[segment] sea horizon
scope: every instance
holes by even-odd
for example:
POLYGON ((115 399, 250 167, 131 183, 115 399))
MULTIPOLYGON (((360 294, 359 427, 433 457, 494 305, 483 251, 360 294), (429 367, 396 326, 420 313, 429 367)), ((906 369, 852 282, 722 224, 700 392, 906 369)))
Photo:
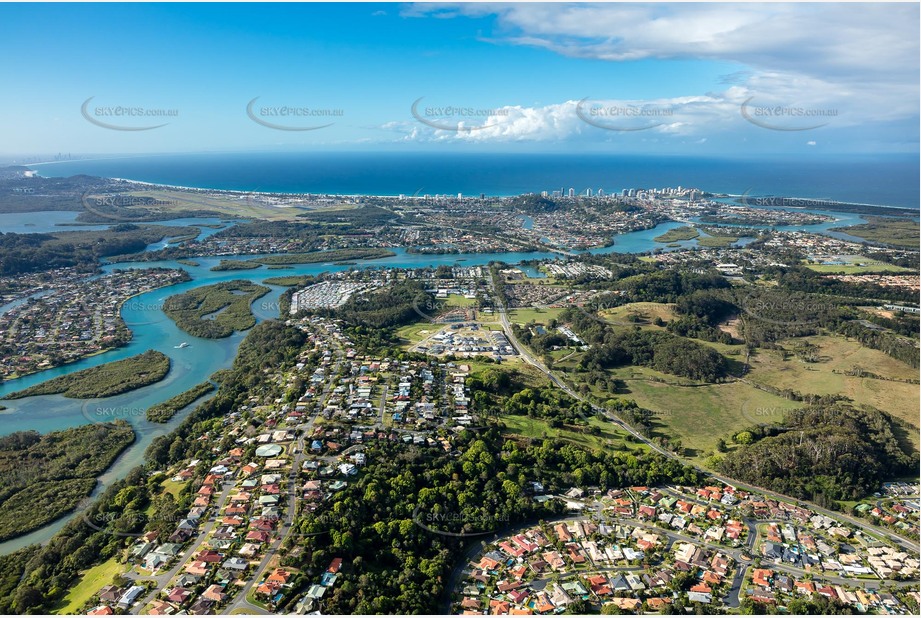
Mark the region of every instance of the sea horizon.
POLYGON ((915 209, 920 209, 918 161, 914 155, 840 155, 806 160, 777 156, 738 159, 668 155, 555 154, 537 153, 435 153, 423 152, 243 152, 120 156, 26 164, 43 176, 56 177, 83 174, 180 188, 279 194, 322 194, 352 196, 451 195, 502 197, 572 188, 577 195, 603 190, 606 194, 619 193, 622 189, 684 186, 727 195, 771 195, 915 209))

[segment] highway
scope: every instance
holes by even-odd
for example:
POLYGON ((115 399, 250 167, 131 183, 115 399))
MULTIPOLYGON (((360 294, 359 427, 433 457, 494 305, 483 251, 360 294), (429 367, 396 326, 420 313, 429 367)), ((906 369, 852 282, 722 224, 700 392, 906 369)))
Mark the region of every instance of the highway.
POLYGON ((733 486, 747 491, 759 493, 774 499, 796 504, 803 504, 815 512, 847 522, 863 530, 892 540, 903 547, 917 554, 919 550, 918 543, 845 514, 820 507, 811 503, 733 479, 702 468, 695 464, 660 446, 639 433, 629 425, 609 411, 595 404, 579 394, 560 379, 525 347, 516 338, 509 322, 506 308, 496 291, 496 281, 492 277, 490 282, 503 328, 511 344, 518 352, 521 358, 545 374, 550 381, 576 400, 589 403, 595 412, 602 415, 621 429, 660 454, 675 459, 708 475, 724 484, 733 486))

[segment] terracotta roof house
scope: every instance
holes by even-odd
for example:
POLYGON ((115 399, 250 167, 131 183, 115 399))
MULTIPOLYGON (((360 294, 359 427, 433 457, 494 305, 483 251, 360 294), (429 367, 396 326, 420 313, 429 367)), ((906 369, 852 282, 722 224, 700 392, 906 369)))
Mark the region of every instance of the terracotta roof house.
POLYGON ((182 587, 176 587, 166 592, 166 601, 180 605, 184 604, 192 595, 191 591, 182 587))
POLYGON ((206 599, 213 601, 217 603, 221 603, 226 599, 226 595, 223 591, 223 587, 217 584, 212 584, 203 592, 201 596, 206 599))

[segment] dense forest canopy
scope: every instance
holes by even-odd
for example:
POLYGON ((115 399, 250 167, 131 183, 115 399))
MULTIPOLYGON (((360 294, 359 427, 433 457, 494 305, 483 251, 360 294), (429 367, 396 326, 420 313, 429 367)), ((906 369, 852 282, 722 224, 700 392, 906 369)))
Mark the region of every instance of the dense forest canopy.
POLYGON ((884 412, 839 401, 823 401, 787 413, 781 424, 752 427, 733 436, 742 447, 727 454, 719 465, 721 471, 733 477, 785 494, 826 504, 833 500, 854 500, 877 490, 881 482, 890 478, 916 471, 917 456, 899 435, 904 431, 893 418, 884 412))

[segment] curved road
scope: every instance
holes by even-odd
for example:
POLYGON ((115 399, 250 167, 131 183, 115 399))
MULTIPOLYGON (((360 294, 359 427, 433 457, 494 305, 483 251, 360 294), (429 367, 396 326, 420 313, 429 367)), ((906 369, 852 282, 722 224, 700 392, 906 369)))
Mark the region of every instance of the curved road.
POLYGON ((576 400, 589 403, 595 412, 601 414, 624 431, 662 455, 675 459, 683 464, 700 471, 725 484, 760 494, 789 503, 806 504, 813 511, 833 518, 845 521, 861 529, 892 540, 903 547, 918 554, 919 548, 918 543, 887 530, 882 529, 845 514, 837 512, 763 488, 738 481, 729 477, 719 475, 703 468, 663 448, 640 434, 629 425, 607 410, 589 401, 567 385, 523 346, 516 338, 508 318, 506 308, 496 293, 496 280, 491 276, 491 285, 503 327, 510 342, 518 351, 522 358, 546 375, 551 382, 576 400))

